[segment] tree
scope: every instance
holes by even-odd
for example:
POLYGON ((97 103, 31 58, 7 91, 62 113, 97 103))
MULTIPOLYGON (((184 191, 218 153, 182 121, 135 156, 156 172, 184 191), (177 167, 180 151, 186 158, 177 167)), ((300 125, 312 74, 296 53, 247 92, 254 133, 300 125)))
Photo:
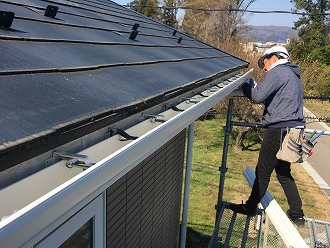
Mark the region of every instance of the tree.
POLYGON ((177 1, 175 0, 164 0, 164 7, 165 7, 162 14, 162 22, 167 25, 173 27, 175 27, 177 22, 176 20, 177 10, 177 1))
POLYGON ((297 12, 299 10, 303 10, 307 14, 303 16, 294 24, 294 28, 299 30, 298 35, 300 39, 294 39, 291 43, 289 49, 293 57, 297 60, 301 62, 313 62, 318 61, 325 64, 330 65, 329 56, 330 45, 329 38, 329 26, 330 20, 328 15, 324 13, 330 9, 329 0, 320 0, 316 1, 308 0, 290 0, 294 5, 294 12, 297 12))
POLYGON ((301 66, 302 72, 303 70, 302 79, 304 87, 304 91, 305 95, 312 96, 323 96, 327 97, 330 96, 330 66, 328 66, 319 62, 315 62, 311 63, 303 63, 301 66))
POLYGON ((211 0, 185 0, 182 4, 190 9, 187 9, 184 17, 183 26, 184 32, 185 32, 199 39, 216 47, 223 48, 223 45, 229 42, 229 40, 236 37, 238 26, 243 23, 243 19, 244 11, 240 12, 234 10, 237 9, 242 9, 244 4, 246 10, 255 0, 243 1, 245 0, 225 0, 221 1, 211 0), (209 7, 210 11, 206 11, 209 7), (205 11, 199 9, 203 8, 205 11))
POLYGON ((295 7, 294 11, 302 10, 307 14, 303 16, 295 23, 294 28, 299 30, 298 34, 299 38, 297 39, 293 39, 289 47, 289 51, 293 60, 300 64, 302 71, 302 80, 304 87, 305 95, 324 96, 329 96, 330 92, 330 52, 329 29, 330 20, 328 15, 324 13, 330 9, 330 3, 326 0, 319 0, 315 1, 311 0, 291 0, 295 7))
POLYGON ((151 18, 160 21, 169 26, 174 27, 175 27, 177 23, 176 19, 177 9, 178 4, 177 0, 163 0, 163 4, 164 6, 161 10, 158 0, 134 0, 126 5, 133 10, 151 18))
POLYGON ((157 20, 159 20, 160 16, 159 4, 158 0, 134 0, 126 5, 133 10, 151 18, 157 20))

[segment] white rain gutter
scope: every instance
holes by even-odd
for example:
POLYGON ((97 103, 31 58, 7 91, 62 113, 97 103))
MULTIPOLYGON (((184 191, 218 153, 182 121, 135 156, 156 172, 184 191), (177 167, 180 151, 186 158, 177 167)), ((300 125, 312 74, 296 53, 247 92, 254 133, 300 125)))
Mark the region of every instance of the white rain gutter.
MULTIPOLYGON (((103 192, 111 185, 158 149, 161 146, 183 130, 216 104, 228 96, 242 84, 247 78, 251 77, 252 70, 241 76, 229 81, 220 82, 216 91, 206 90, 202 93, 208 97, 196 96, 197 103, 192 103, 190 100, 180 103, 177 107, 186 111, 182 112, 177 112, 170 110, 160 113, 168 120, 163 123, 155 122, 153 123, 149 120, 142 122, 140 126, 147 126, 151 129, 143 134, 139 135, 141 131, 138 127, 133 130, 139 134, 127 132, 133 135, 139 136, 139 138, 130 142, 123 147, 110 145, 109 140, 118 139, 118 137, 113 137, 80 152, 79 154, 87 155, 93 161, 99 161, 86 170, 82 171, 68 180, 29 203, 21 207, 17 208, 16 212, 0 222, 0 247, 19 247, 26 244, 33 244, 35 235, 41 232, 45 232, 50 224, 55 222, 60 216, 68 212, 78 205, 80 205, 94 198, 103 192), (97 160, 101 153, 108 153, 102 160, 97 160)), ((64 160, 56 163, 66 170, 64 160)))
MULTIPOLYGON (((267 190, 265 195, 261 201, 262 206, 269 217, 272 223, 278 232, 285 244, 289 248, 307 248, 309 247, 303 239, 297 230, 293 225, 284 212, 273 197, 268 190, 267 190)), ((251 168, 247 168, 243 173, 251 188, 255 179, 255 173, 251 168)))

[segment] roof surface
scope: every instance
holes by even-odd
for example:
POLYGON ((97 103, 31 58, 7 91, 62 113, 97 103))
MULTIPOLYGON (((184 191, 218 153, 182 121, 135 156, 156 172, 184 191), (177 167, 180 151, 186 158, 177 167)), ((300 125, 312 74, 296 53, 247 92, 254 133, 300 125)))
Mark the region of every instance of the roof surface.
POLYGON ((52 137, 59 136, 81 127, 103 120, 105 125, 152 105, 166 100, 172 92, 183 92, 191 90, 206 79, 247 66, 247 62, 207 45, 179 32, 173 33, 174 29, 110 1, 104 0, 45 1, 39 0, 22 0, 6 1, 0 0, 0 11, 14 12, 15 16, 10 28, 0 27, 0 157, 25 146, 34 146, 44 140, 51 141, 52 137), (55 18, 45 16, 45 11, 48 5, 59 7, 55 18), (137 38, 129 39, 134 23, 139 23, 137 38), (181 36, 183 41, 178 42, 181 36))

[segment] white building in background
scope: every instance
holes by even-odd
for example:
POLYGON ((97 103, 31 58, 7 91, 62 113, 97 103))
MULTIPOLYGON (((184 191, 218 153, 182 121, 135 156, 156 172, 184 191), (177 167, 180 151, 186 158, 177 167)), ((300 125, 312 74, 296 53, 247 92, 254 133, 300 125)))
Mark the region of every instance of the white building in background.
POLYGON ((289 40, 288 38, 286 43, 280 43, 268 42, 264 43, 258 42, 249 42, 246 44, 242 43, 242 44, 244 51, 244 52, 249 53, 254 55, 259 54, 263 54, 267 49, 276 45, 278 46, 282 46, 286 47, 290 42, 290 38, 289 40))

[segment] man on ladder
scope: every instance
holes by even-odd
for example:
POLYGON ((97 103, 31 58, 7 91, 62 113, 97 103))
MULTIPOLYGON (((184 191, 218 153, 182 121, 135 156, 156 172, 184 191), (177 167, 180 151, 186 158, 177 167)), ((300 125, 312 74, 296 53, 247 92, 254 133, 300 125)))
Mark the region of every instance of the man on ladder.
POLYGON ((287 216, 298 226, 302 226, 305 222, 301 199, 295 182, 290 172, 291 163, 283 160, 277 159, 276 155, 280 148, 282 143, 282 138, 286 134, 285 130, 294 129, 299 130, 303 130, 305 126, 305 118, 303 114, 303 92, 302 83, 300 79, 300 70, 298 66, 289 62, 289 54, 285 48, 281 46, 274 46, 266 51, 263 56, 259 59, 258 64, 260 68, 267 72, 264 78, 258 85, 251 79, 247 80, 242 86, 244 95, 256 103, 263 103, 265 107, 263 115, 263 125, 266 129, 261 146, 258 162, 256 168, 256 176, 251 193, 245 204, 231 204, 230 208, 235 212, 251 216, 255 215, 257 206, 266 192, 270 180, 271 174, 275 168, 279 181, 285 193, 290 208, 287 212, 287 216))

